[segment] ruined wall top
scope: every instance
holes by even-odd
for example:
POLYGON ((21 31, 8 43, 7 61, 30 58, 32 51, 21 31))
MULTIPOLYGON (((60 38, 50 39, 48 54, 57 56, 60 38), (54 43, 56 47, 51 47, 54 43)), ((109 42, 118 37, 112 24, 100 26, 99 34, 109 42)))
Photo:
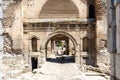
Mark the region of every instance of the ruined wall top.
POLYGON ((97 17, 96 15, 97 20, 101 20, 102 17, 105 13, 106 15, 107 6, 106 2, 107 4, 107 0, 96 0, 96 13, 97 17))
MULTIPOLYGON (((3 4, 4 8, 3 13, 4 11, 4 16, 3 25, 11 27, 12 25, 13 20, 14 22, 15 13, 14 15, 16 8, 18 8, 18 6, 22 8, 20 8, 21 10, 22 15, 23 13, 22 17, 25 18, 38 18, 40 14, 40 12, 45 4, 45 2, 46 4, 49 0, 5 0, 4 3, 8 3, 9 1, 9 4, 5 5, 7 4, 3 4), (22 1, 22 5, 21 2, 21 1, 22 1)), ((77 13, 76 18, 80 18, 83 19, 88 18, 88 6, 91 4, 96 5, 96 16, 97 20, 100 20, 105 13, 106 12, 105 9, 106 11, 106 6, 105 4, 106 0, 69 0, 75 5, 72 5, 77 7, 76 10, 78 14, 77 13)), ((68 11, 75 11, 73 10, 69 10, 68 8, 68 11)), ((67 15, 68 17, 72 15, 67 15)), ((59 0, 58 0, 58 4, 59 4, 59 0)), ((52 3, 54 3, 53 1, 52 3)))

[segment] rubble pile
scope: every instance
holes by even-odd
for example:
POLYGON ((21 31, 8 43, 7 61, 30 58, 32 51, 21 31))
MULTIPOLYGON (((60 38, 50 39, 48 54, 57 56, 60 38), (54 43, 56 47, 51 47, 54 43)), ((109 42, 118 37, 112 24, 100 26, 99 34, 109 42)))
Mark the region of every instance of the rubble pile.
POLYGON ((21 55, 15 55, 7 53, 3 55, 2 56, 2 63, 0 67, 0 73, 2 74, 1 77, 2 75, 2 80, 9 80, 9 78, 14 78, 19 75, 23 73, 25 69, 23 68, 25 68, 24 65, 23 56, 21 55))
POLYGON ((85 73, 90 72, 90 73, 92 72, 90 71, 99 73, 103 76, 105 76, 103 77, 107 79, 105 80, 109 80, 111 74, 110 65, 110 54, 107 50, 106 48, 99 50, 97 58, 98 60, 96 61, 98 61, 96 66, 95 67, 90 65, 84 65, 86 64, 79 66, 80 71, 85 72, 85 73))
POLYGON ((86 69, 92 71, 98 72, 106 75, 110 75, 111 74, 110 69, 106 70, 102 68, 90 66, 86 66, 86 69))
POLYGON ((106 48, 104 49, 99 51, 98 54, 98 61, 97 59, 98 63, 97 66, 101 71, 105 73, 110 74, 110 54, 107 50, 106 48))
POLYGON ((99 50, 98 54, 97 58, 98 56, 98 64, 95 66, 97 67, 95 67, 88 65, 84 65, 84 68, 86 72, 89 71, 87 72, 92 71, 97 72, 102 74, 107 80, 110 80, 108 79, 107 79, 109 75, 110 76, 111 75, 110 64, 110 54, 107 50, 106 47, 105 49, 99 50), (106 77, 106 76, 107 76, 107 77, 106 77))

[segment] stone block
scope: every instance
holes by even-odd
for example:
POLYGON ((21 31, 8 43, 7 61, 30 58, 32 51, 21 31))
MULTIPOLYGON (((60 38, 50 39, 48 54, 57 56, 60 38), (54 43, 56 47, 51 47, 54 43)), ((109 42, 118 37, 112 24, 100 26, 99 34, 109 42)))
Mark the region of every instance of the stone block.
POLYGON ((116 62, 115 57, 116 59, 116 54, 111 54, 110 60, 111 64, 110 62, 111 68, 111 76, 115 76, 115 70, 116 62))
POLYGON ((78 66, 80 63, 80 57, 76 56, 75 61, 78 66))
POLYGON ((112 53, 115 53, 116 51, 116 28, 108 28, 108 51, 112 53))
POLYGON ((22 73, 22 70, 16 70, 12 71, 8 74, 10 74, 10 77, 15 78, 22 73))
POLYGON ((120 72, 120 54, 116 54, 116 68, 115 66, 116 72, 116 78, 119 79, 120 79, 120 74, 119 76, 120 72))

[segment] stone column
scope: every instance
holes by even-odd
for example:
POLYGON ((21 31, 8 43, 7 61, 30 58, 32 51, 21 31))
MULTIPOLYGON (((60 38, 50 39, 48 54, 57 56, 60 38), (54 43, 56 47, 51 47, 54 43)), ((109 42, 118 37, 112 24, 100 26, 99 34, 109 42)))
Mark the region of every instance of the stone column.
MULTIPOLYGON (((25 49, 27 48, 25 47, 23 52, 24 52, 23 56, 24 54, 24 63, 27 64, 28 64, 28 53, 25 49)), ((24 46, 26 46, 25 44, 24 46)))
POLYGON ((114 4, 116 12, 116 33, 117 31, 116 36, 117 34, 116 39, 116 43, 117 49, 116 58, 113 59, 116 59, 115 63, 116 61, 116 66, 114 66, 114 70, 116 70, 115 75, 116 73, 115 77, 116 75, 116 80, 120 80, 120 75, 119 77, 120 71, 120 0, 115 0, 114 4))
POLYGON ((80 54, 79 52, 80 56, 80 64, 83 64, 83 56, 82 58, 83 50, 83 38, 80 38, 80 54))
POLYGON ((80 46, 78 44, 76 48, 75 61, 75 62, 78 67, 80 64, 80 46))
POLYGON ((37 52, 40 52, 40 39, 37 39, 37 52))
POLYGON ((115 0, 108 0, 108 35, 107 33, 108 37, 108 50, 111 54, 111 59, 110 57, 111 63, 111 80, 117 80, 115 79, 116 75, 116 59, 115 61, 116 57, 116 50, 117 52, 116 45, 116 16, 115 18, 116 15, 114 3, 115 0))
POLYGON ((114 20, 116 20, 115 16, 117 15, 115 13, 114 0, 108 0, 108 51, 112 53, 116 53, 116 21, 114 20))
POLYGON ((41 45, 40 47, 40 39, 37 39, 37 53, 40 55, 36 58, 38 58, 38 68, 40 68, 42 63, 42 53, 40 49, 41 45))
POLYGON ((51 40, 51 53, 54 54, 54 40, 51 40))
MULTIPOLYGON (((116 29, 117 33, 117 37, 115 38, 117 38, 116 43, 117 41, 117 53, 120 53, 120 40, 119 42, 120 38, 120 2, 119 5, 117 2, 116 4, 116 25, 117 31, 116 29), (118 18, 118 16, 119 16, 119 17, 118 18)), ((120 0, 119 0, 119 1, 120 1, 120 0)))
POLYGON ((31 40, 30 38, 28 42, 29 44, 29 52, 32 52, 32 47, 31 40))
POLYGON ((23 52, 24 56, 24 57, 25 62, 24 60, 25 64, 28 64, 28 56, 29 48, 28 50, 29 44, 28 42, 29 40, 25 38, 24 41, 23 51, 24 50, 23 52))
MULTIPOLYGON (((2 5, 1 7, 2 3, 2 0, 0 0, 0 70, 2 66, 2 60, 3 52, 3 48, 4 44, 3 43, 3 38, 2 34, 3 34, 2 21, 1 23, 3 16, 2 5)), ((0 71, 0 80, 2 80, 2 73, 0 71)))
POLYGON ((40 68, 42 66, 43 62, 43 56, 42 58, 43 54, 41 51, 38 58, 38 67, 40 68))
POLYGON ((54 53, 57 54, 56 51, 56 45, 55 40, 53 41, 54 47, 54 53))
POLYGON ((83 49, 83 40, 84 39, 80 38, 80 50, 82 53, 83 49))
POLYGON ((31 44, 31 39, 26 40, 28 41, 28 52, 25 53, 25 64, 29 64, 29 59, 30 61, 29 57, 30 51, 31 53, 31 47, 32 49, 31 44))
POLYGON ((69 55, 69 39, 68 39, 64 41, 66 42, 65 43, 66 47, 65 46, 66 49, 65 54, 69 55))
POLYGON ((70 31, 70 24, 68 22, 67 26, 67 30, 70 31))

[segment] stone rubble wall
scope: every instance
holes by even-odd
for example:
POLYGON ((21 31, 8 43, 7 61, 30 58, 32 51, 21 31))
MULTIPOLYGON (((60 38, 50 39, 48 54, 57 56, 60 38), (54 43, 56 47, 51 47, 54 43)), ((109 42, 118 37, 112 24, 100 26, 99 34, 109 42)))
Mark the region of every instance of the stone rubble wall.
POLYGON ((104 49, 106 46, 107 48, 107 25, 108 27, 107 22, 107 15, 105 13, 103 17, 102 15, 102 20, 97 20, 97 25, 96 23, 97 29, 96 27, 97 33, 96 31, 97 41, 97 50, 104 49))
POLYGON ((4 48, 3 49, 5 53, 7 52, 11 53, 12 51, 12 46, 13 44, 11 36, 7 33, 3 33, 4 41, 4 48))
POLYGON ((14 24, 15 17, 15 13, 16 9, 20 6, 20 2, 18 2, 7 0, 8 1, 3 1, 3 11, 4 15, 3 13, 3 18, 2 22, 4 30, 3 37, 4 35, 4 52, 6 52, 13 53, 11 52, 16 53, 22 53, 20 51, 16 51, 13 47, 14 42, 13 41, 13 40, 12 29, 13 31, 12 27, 14 24))
POLYGON ((19 75, 25 72, 25 68, 23 56, 21 55, 12 55, 8 53, 5 54, 1 56, 3 56, 2 61, 2 65, 1 63, 2 66, 0 70, 0 71, 2 74, 2 79, 4 80, 8 80, 10 78, 14 78, 19 75))
POLYGON ((22 29, 21 18, 21 0, 17 1, 19 0, 15 1, 15 0, 14 1, 10 0, 6 1, 4 1, 3 6, 3 14, 4 12, 3 18, 3 22, 2 20, 3 26, 5 33, 9 33, 10 37, 11 36, 13 43, 13 44, 12 48, 13 52, 18 53, 22 53, 22 49, 21 51, 22 47, 22 32, 21 34, 22 30, 21 27, 22 29))
POLYGON ((97 67, 98 71, 102 72, 109 75, 111 74, 110 65, 110 56, 111 58, 109 51, 108 53, 107 48, 103 48, 105 49, 99 50, 97 57, 97 67))
POLYGON ((10 0, 6 1, 3 1, 3 11, 4 15, 3 13, 3 19, 2 24, 3 22, 3 27, 7 28, 12 27, 13 22, 15 18, 15 9, 19 6, 20 2, 19 3, 14 1, 8 1, 10 0))
POLYGON ((107 5, 105 4, 107 4, 107 0, 97 0, 95 1, 96 5, 96 48, 98 53, 100 49, 101 50, 107 47, 107 25, 108 27, 107 22, 107 8, 106 10, 107 5))
POLYGON ((96 15, 97 20, 101 20, 102 19, 102 15, 103 17, 105 13, 106 15, 106 10, 107 4, 106 6, 107 0, 97 0, 95 1, 96 3, 96 13, 97 17, 96 15))

